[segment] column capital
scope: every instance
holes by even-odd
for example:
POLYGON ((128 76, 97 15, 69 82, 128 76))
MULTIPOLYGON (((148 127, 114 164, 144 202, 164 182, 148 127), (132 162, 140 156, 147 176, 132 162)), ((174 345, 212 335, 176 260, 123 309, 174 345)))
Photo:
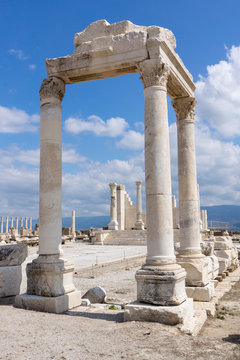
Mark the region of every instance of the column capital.
POLYGON ((166 88, 167 84, 168 77, 170 72, 170 66, 166 63, 163 62, 162 59, 150 59, 142 62, 138 64, 138 69, 141 76, 140 79, 142 80, 144 88, 146 88, 152 86, 162 86, 166 88))
POLYGON ((117 185, 117 190, 125 190, 125 185, 117 185))
POLYGON ((117 183, 109 183, 109 187, 112 189, 115 189, 117 187, 117 183))
POLYGON ((62 79, 55 77, 48 77, 50 78, 45 78, 42 83, 39 91, 41 104, 48 103, 50 98, 54 98, 61 102, 64 96, 65 90, 65 83, 62 79))
POLYGON ((176 116, 178 121, 183 120, 189 120, 194 121, 195 111, 195 107, 197 102, 195 98, 193 97, 188 96, 186 97, 175 98, 172 102, 172 105, 176 113, 176 116))
POLYGON ((137 186, 137 187, 141 186, 142 182, 143 181, 137 181, 135 182, 137 186))

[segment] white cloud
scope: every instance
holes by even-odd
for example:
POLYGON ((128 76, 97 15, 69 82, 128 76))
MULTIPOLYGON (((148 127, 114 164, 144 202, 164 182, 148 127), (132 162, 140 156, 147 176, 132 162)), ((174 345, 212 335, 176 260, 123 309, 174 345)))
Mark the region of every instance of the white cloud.
POLYGON ((24 50, 18 49, 11 49, 10 48, 9 53, 14 54, 16 55, 19 60, 25 60, 29 58, 26 56, 25 55, 23 51, 24 50))
POLYGON ((223 138, 232 138, 240 135, 240 46, 236 47, 232 46, 231 50, 227 50, 227 60, 221 61, 217 64, 206 67, 208 73, 206 77, 200 77, 200 80, 196 84, 197 87, 196 92, 196 96, 198 100, 197 110, 197 114, 200 119, 207 121, 214 130, 223 138))
POLYGON ((35 70, 37 66, 35 65, 37 64, 29 64, 29 66, 28 66, 30 70, 35 70))
POLYGON ((131 130, 129 130, 129 131, 125 133, 121 139, 116 144, 118 148, 136 150, 142 150, 144 146, 144 134, 131 130))
POLYGON ((118 136, 122 135, 129 125, 123 118, 117 117, 113 117, 105 121, 97 116, 93 115, 89 116, 87 121, 77 118, 69 117, 65 122, 65 130, 75 135, 84 132, 91 132, 98 136, 118 137, 118 136))
POLYGON ((63 149, 62 155, 62 159, 63 163, 70 163, 75 164, 81 162, 83 162, 87 160, 87 158, 83 156, 78 154, 75 149, 63 149))
MULTIPOLYGON (((218 139, 211 131, 208 126, 200 122, 196 123, 195 131, 197 163, 197 174, 200 187, 201 205, 210 205, 233 204, 238 205, 240 200, 240 185, 239 181, 240 175, 240 146, 231 142, 218 139)), ((172 172, 172 177, 173 193, 177 195, 177 132, 176 125, 175 123, 170 126, 172 172)))
POLYGON ((40 118, 38 114, 29 115, 23 110, 18 109, 13 107, 11 109, 6 107, 0 106, 0 133, 11 133, 32 132, 36 132, 38 129, 39 118, 40 118))

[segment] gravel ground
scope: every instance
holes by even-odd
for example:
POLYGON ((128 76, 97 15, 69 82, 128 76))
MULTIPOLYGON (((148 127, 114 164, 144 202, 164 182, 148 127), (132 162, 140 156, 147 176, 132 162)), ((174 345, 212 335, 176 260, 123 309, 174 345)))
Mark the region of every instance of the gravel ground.
MULTIPOLYGON (((109 310, 105 305, 91 308, 79 307, 61 315, 36 312, 28 310, 18 309, 10 305, 0 305, 0 360, 26 360, 34 358, 34 360, 50 359, 61 360, 79 359, 84 360, 108 359, 115 360, 121 359, 134 360, 139 359, 164 360, 169 359, 200 360, 204 359, 213 360, 217 359, 240 360, 239 298, 240 292, 240 283, 237 283, 228 295, 225 295, 219 305, 218 316, 224 316, 224 319, 217 318, 209 319, 198 337, 184 335, 175 327, 154 323, 123 322, 123 310, 109 310)), ((94 267, 93 270, 85 271, 77 270, 74 279, 75 285, 83 293, 93 286, 100 285, 106 289, 109 302, 122 304, 136 299, 136 283, 134 278, 137 267, 133 263, 127 261, 120 264, 116 264, 106 267, 94 267)))

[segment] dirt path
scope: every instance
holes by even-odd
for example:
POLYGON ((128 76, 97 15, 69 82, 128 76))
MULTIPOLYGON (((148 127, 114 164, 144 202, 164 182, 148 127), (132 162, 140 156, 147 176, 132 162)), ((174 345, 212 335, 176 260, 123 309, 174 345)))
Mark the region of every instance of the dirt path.
MULTIPOLYGON (((123 322, 123 311, 109 309, 105 307, 87 308, 80 307, 61 315, 28 311, 4 305, 0 306, 0 360, 26 360, 30 359, 39 360, 51 359, 60 360, 91 360, 106 359, 117 360, 121 359, 134 360, 141 359, 166 360, 217 360, 221 359, 240 360, 240 346, 237 339, 229 338, 231 334, 239 335, 240 331, 235 327, 239 321, 239 308, 240 282, 232 290, 230 294, 225 295, 219 306, 219 316, 224 316, 225 320, 213 319, 208 320, 199 337, 192 337, 181 333, 174 327, 155 323, 123 322)), ((120 265, 115 265, 105 269, 95 270, 95 278, 91 278, 92 272, 76 274, 74 280, 77 288, 81 288, 82 293, 91 287, 97 285, 103 286, 106 290, 109 298, 115 302, 122 303, 136 299, 136 286, 135 277, 136 267, 130 268, 126 266, 122 269, 120 265)))

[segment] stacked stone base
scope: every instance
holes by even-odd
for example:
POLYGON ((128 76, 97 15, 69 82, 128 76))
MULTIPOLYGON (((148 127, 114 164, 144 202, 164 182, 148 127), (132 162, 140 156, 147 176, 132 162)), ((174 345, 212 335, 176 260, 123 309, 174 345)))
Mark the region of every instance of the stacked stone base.
POLYGON ((19 308, 44 312, 55 313, 62 313, 80 305, 81 303, 81 291, 73 291, 73 292, 56 297, 48 297, 32 295, 24 294, 16 296, 15 301, 15 306, 19 308))
POLYGON ((186 299, 182 304, 174 306, 161 306, 149 304, 141 303, 136 301, 125 306, 124 317, 124 321, 142 321, 157 322, 169 325, 186 324, 193 318, 193 299, 186 299))
POLYGON ((195 301, 200 301, 207 302, 211 300, 214 295, 214 282, 210 282, 210 283, 202 287, 186 286, 186 293, 188 297, 193 299, 195 301))
POLYGON ((31 263, 27 264, 27 294, 20 295, 16 297, 15 304, 17 307, 39 311, 55 313, 61 313, 78 306, 81 304, 81 295, 80 291, 76 291, 73 282, 73 272, 74 266, 58 256, 40 256, 31 263))

